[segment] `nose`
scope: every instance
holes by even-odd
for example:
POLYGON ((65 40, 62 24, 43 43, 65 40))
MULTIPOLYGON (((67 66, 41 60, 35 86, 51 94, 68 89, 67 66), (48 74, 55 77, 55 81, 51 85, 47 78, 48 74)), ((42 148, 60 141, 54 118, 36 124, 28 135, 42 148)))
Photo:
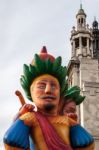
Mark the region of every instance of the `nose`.
POLYGON ((45 92, 46 94, 50 94, 52 90, 51 91, 51 87, 50 83, 47 83, 46 85, 45 92))

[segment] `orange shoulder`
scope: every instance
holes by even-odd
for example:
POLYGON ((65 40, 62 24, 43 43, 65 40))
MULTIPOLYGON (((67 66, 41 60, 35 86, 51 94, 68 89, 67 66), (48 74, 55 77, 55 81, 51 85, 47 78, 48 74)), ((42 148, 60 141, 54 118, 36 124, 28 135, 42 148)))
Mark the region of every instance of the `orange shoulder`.
POLYGON ((34 112, 30 112, 26 113, 19 118, 21 120, 23 120, 26 125, 31 126, 35 125, 35 124, 37 121, 36 117, 34 112))

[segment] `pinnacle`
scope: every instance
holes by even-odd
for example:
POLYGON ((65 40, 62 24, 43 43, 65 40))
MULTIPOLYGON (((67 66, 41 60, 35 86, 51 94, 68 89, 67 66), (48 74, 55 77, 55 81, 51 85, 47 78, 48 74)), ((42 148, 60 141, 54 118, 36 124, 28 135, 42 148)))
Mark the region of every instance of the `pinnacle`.
POLYGON ((44 47, 42 48, 40 53, 47 53, 47 51, 46 46, 42 46, 44 47))

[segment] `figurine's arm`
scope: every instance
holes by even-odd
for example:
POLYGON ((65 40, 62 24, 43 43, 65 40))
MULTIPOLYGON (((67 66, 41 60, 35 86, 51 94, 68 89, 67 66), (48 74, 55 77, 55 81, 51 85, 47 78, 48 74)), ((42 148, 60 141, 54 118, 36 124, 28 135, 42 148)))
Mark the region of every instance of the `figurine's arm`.
POLYGON ((12 147, 16 148, 14 149, 16 150, 20 150, 29 149, 29 139, 30 127, 28 125, 24 124, 24 121, 19 119, 15 121, 12 125, 7 131, 4 136, 4 137, 3 141, 4 139, 5 148, 6 150, 11 150, 12 147), (10 149, 9 148, 10 146, 10 149))
MULTIPOLYGON (((25 150, 22 148, 23 149, 19 148, 10 146, 6 144, 4 144, 5 150, 25 150)), ((29 150, 31 149, 26 149, 29 150)))
POLYGON ((94 150, 95 148, 95 143, 94 142, 92 143, 88 146, 83 148, 78 148, 74 150, 94 150))
POLYGON ((95 146, 93 137, 91 137, 93 136, 89 134, 91 133, 89 133, 82 127, 78 124, 76 125, 72 125, 70 128, 70 139, 72 147, 76 150, 94 150, 95 146))
POLYGON ((14 121, 18 119, 19 117, 28 112, 33 112, 35 110, 35 106, 31 104, 26 104, 25 100, 21 92, 17 90, 15 93, 18 97, 22 106, 19 111, 14 118, 14 121))

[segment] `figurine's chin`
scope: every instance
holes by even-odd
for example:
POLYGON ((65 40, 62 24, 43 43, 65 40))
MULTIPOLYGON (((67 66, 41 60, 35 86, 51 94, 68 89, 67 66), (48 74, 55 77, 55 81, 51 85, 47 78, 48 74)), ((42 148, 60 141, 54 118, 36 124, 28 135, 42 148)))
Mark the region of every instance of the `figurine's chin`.
POLYGON ((52 111, 55 107, 55 105, 53 104, 45 104, 44 107, 45 111, 52 111))

